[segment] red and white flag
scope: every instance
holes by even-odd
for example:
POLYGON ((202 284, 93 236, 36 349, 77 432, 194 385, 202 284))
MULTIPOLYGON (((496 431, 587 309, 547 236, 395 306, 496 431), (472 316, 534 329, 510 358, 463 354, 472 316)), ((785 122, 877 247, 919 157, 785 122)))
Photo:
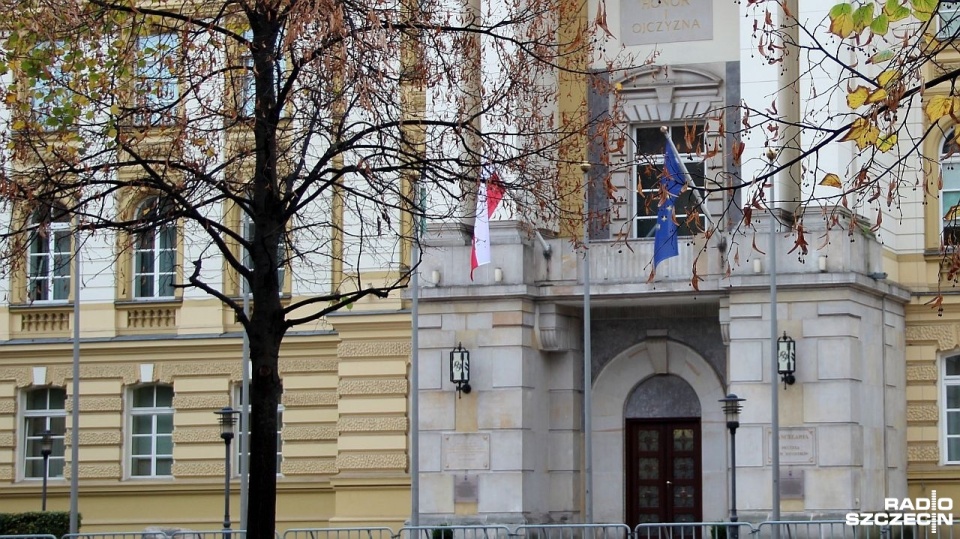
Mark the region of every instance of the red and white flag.
POLYGON ((474 270, 479 266, 490 263, 491 259, 489 221, 490 217, 494 214, 500 203, 504 193, 503 186, 496 171, 491 166, 484 166, 482 170, 482 177, 479 183, 476 201, 477 213, 474 228, 473 244, 471 256, 471 270, 470 277, 473 281, 474 270))

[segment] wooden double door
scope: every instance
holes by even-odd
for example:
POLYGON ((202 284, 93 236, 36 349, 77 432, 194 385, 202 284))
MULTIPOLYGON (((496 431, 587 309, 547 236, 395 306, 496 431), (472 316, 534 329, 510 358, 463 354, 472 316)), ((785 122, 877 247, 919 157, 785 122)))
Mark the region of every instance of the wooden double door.
POLYGON ((625 433, 626 463, 625 495, 627 523, 632 527, 640 523, 701 522, 702 502, 701 479, 701 442, 699 418, 678 418, 674 419, 627 419, 625 433))

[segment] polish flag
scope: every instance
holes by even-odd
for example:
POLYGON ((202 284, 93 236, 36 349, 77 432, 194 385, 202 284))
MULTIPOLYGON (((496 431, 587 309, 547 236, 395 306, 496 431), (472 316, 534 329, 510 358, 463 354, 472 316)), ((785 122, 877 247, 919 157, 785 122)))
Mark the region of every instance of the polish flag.
POLYGON ((483 166, 482 176, 479 186, 476 201, 477 213, 474 228, 473 245, 471 255, 471 270, 470 277, 473 281, 474 270, 480 266, 491 262, 489 220, 499 206, 504 193, 503 186, 495 170, 489 166, 483 166))

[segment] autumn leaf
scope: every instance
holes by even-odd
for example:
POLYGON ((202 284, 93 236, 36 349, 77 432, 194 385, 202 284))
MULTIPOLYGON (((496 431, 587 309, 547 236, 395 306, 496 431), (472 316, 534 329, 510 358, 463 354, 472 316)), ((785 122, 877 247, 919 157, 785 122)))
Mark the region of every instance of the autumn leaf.
POLYGON ((827 173, 824 177, 819 183, 819 185, 837 188, 842 188, 842 184, 840 179, 838 175, 834 173, 827 173))
POLYGON ((855 26, 853 15, 853 9, 850 4, 842 3, 832 7, 829 12, 829 17, 831 21, 829 29, 830 32, 842 38, 847 38, 853 33, 855 26))
POLYGON ((840 140, 841 142, 852 141, 856 142, 858 149, 862 150, 867 147, 876 144, 880 134, 879 128, 875 125, 865 118, 860 118, 856 120, 848 133, 840 140))
POLYGON ((859 34, 867 27, 871 25, 874 17, 874 7, 873 3, 868 3, 855 10, 852 17, 854 28, 854 33, 859 34))
POLYGON ((866 101, 868 105, 869 104, 874 104, 886 100, 888 96, 887 92, 884 88, 880 88, 870 94, 866 101))
MULTIPOLYGON (((879 51, 869 58, 866 63, 872 64, 876 64, 887 61, 891 60, 895 54, 893 50, 888 49, 879 51)), ((885 17, 885 14, 880 16, 885 17)), ((874 31, 876 33, 880 33, 875 31, 874 31)))
POLYGON ((877 78, 878 86, 882 88, 888 88, 892 84, 897 82, 900 78, 900 72, 897 70, 883 70, 877 78))
POLYGON ((924 111, 930 123, 934 123, 943 117, 952 114, 960 105, 960 99, 955 97, 941 96, 934 96, 928 101, 924 107, 924 111))
POLYGON ((890 151, 896 144, 899 136, 895 133, 891 133, 879 137, 877 147, 881 152, 885 153, 890 151))
POLYGON ((906 6, 901 5, 900 0, 887 0, 882 12, 889 17, 889 22, 897 22, 909 16, 910 11, 906 6))
POLYGON ((923 22, 929 21, 937 7, 939 0, 909 0, 914 9, 913 12, 914 17, 923 22))
POLYGON ((888 32, 889 28, 889 17, 884 13, 880 13, 870 24, 870 28, 872 33, 879 35, 884 35, 888 32))
POLYGON ((863 86, 858 86, 855 90, 849 93, 847 97, 847 104, 852 109, 856 109, 863 105, 867 100, 870 94, 869 90, 863 86))

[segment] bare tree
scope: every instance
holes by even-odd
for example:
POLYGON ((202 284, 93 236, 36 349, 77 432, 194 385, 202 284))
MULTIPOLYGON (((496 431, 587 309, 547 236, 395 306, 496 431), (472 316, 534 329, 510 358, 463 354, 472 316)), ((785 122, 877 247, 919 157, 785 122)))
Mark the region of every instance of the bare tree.
POLYGON ((584 131, 582 100, 561 98, 562 77, 576 77, 589 42, 584 13, 557 0, 492 3, 439 1, 255 0, 200 2, 131 2, 107 0, 12 0, 4 3, 6 40, 0 69, 9 114, 1 132, 4 155, 3 194, 12 222, 5 239, 6 268, 23 272, 24 224, 30 215, 41 234, 69 214, 79 235, 115 238, 116 271, 129 298, 171 297, 188 288, 204 291, 232 309, 249 337, 252 362, 250 495, 247 527, 251 538, 272 538, 275 524, 277 406, 283 389, 277 362, 282 341, 289 328, 313 322, 368 295, 385 297, 403 286, 417 261, 408 259, 415 218, 459 218, 472 215, 471 197, 484 164, 496 166, 512 212, 558 218, 570 202, 556 193, 576 193, 576 184, 565 185, 565 164, 584 131), (317 292, 284 298, 286 269, 294 269, 302 286, 317 292), (414 194, 416 185, 429 185, 432 199, 422 204, 414 194), (248 291, 254 305, 248 318, 241 304, 248 291), (184 244, 182 265, 176 259, 177 243, 184 244), (555 122, 560 113, 579 121, 555 122), (220 281, 222 268, 235 277, 220 281))

